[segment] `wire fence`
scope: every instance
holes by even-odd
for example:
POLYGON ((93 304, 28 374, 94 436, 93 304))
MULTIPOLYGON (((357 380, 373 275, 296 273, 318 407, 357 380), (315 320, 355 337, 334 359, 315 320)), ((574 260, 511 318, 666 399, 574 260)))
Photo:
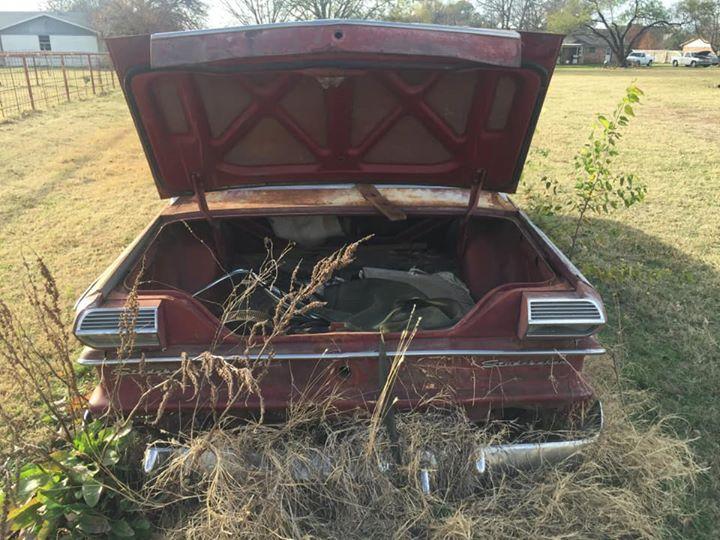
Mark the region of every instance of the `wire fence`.
POLYGON ((104 94, 119 87, 108 53, 28 53, 0 52, 0 121, 20 116, 27 112, 43 110, 62 103, 84 99, 104 94))

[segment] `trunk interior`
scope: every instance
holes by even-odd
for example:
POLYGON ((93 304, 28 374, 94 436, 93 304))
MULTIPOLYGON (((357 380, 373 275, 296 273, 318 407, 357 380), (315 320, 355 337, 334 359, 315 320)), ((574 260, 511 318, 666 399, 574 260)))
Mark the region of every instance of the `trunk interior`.
POLYGON ((193 296, 232 330, 241 333, 258 321, 271 319, 276 304, 288 301, 287 292, 312 281, 315 264, 342 247, 361 240, 353 260, 332 274, 299 308, 307 307, 290 325, 289 333, 315 333, 333 331, 403 330, 410 320, 419 320, 420 329, 438 329, 453 326, 483 297, 499 286, 531 286, 548 282, 556 276, 513 220, 495 217, 474 217, 468 220, 455 216, 413 216, 401 221, 391 221, 378 215, 356 216, 321 215, 256 218, 224 218, 211 225, 205 220, 175 222, 163 227, 146 252, 142 267, 139 290, 179 289, 193 296))

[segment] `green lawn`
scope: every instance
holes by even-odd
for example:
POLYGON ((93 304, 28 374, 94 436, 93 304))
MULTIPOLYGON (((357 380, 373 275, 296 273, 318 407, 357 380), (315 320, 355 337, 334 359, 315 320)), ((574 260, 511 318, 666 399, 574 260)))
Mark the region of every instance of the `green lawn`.
MULTIPOLYGON (((685 526, 686 536, 714 538, 720 520, 720 242, 720 69, 640 69, 622 70, 576 67, 559 69, 554 78, 538 128, 531 159, 525 175, 530 187, 544 174, 569 184, 573 155, 584 141, 595 113, 610 111, 633 79, 645 92, 645 99, 623 141, 620 164, 649 185, 647 200, 634 208, 591 221, 574 258, 586 275, 603 291, 611 322, 602 336, 629 386, 647 390, 657 406, 657 414, 677 414, 676 427, 694 442, 701 460, 708 468, 687 508, 697 513, 685 526)), ((41 253, 54 272, 68 307, 89 283, 107 265, 161 207, 127 110, 119 93, 84 102, 68 104, 14 123, 0 124, 0 294, 20 308, 20 254, 41 253)), ((562 248, 567 248, 570 217, 535 217, 562 248)), ((0 381, 0 401, 12 404, 13 381, 0 381)))

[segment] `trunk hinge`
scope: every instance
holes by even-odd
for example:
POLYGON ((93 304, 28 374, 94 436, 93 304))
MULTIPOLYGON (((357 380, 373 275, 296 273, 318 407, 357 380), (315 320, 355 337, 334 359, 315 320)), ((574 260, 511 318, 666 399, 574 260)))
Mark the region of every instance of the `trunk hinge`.
POLYGON ((209 210, 205 193, 204 186, 201 174, 197 172, 192 172, 190 175, 191 182, 198 208, 210 225, 213 225, 214 220, 209 210))
POLYGON ((480 194, 484 186, 487 174, 484 169, 479 169, 471 186, 470 191, 467 209, 462 222, 460 238, 458 245, 458 257, 462 258, 464 255, 467 248, 468 238, 469 220, 474 210, 476 209, 480 194))
POLYGON ((467 222, 472 213, 475 209, 477 205, 481 191, 484 186, 487 174, 484 169, 479 169, 476 173, 476 175, 472 183, 470 190, 467 210, 465 216, 465 222, 467 222))
POLYGON ((197 172, 191 172, 190 179, 198 207, 203 216, 211 227, 217 260, 220 266, 224 267, 225 263, 225 247, 224 240, 219 222, 215 220, 210 211, 207 202, 202 175, 197 172))

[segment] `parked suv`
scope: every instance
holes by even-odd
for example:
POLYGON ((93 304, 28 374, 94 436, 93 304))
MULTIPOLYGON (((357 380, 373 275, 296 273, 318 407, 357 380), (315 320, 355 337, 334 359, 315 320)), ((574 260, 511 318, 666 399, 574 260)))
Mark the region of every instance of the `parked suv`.
POLYGON ((643 66, 650 67, 653 62, 653 57, 644 52, 634 51, 627 56, 626 61, 630 64, 638 66, 643 66))
MULTIPOLYGON (((78 302, 74 333, 86 346, 78 362, 98 369, 101 381, 90 398, 90 412, 178 413, 181 417, 218 413, 280 419, 300 396, 331 400, 340 411, 372 411, 384 384, 381 374, 403 345, 401 329, 413 320, 417 327, 393 389, 397 410, 415 409, 440 396, 464 408, 473 421, 564 418, 595 407, 594 392, 582 374, 585 358, 604 353, 595 336, 607 319, 602 300, 586 278, 506 195, 516 190, 561 44, 561 36, 500 30, 383 23, 322 21, 108 39, 108 46, 161 198, 171 202, 78 302), (191 365, 208 366, 219 360, 251 366, 253 377, 225 372, 207 384, 157 385, 167 373, 191 365), (313 271, 315 263, 342 247, 360 241, 353 260, 324 281, 307 304, 286 293, 324 275, 313 271), (272 333, 278 306, 289 300, 298 308, 268 349, 256 340, 258 325, 272 333), (126 334, 128 326, 135 332, 129 353, 118 354, 126 334), (268 248, 284 255, 268 268, 268 248), (248 388, 247 379, 258 381, 240 400, 234 393, 248 388), (232 303, 244 294, 247 305, 237 310, 232 303)), ((481 450, 477 470, 497 462, 524 462, 565 456, 594 439, 602 418, 598 412, 589 433, 481 450)), ((146 468, 151 470, 163 447, 148 453, 146 468)))

